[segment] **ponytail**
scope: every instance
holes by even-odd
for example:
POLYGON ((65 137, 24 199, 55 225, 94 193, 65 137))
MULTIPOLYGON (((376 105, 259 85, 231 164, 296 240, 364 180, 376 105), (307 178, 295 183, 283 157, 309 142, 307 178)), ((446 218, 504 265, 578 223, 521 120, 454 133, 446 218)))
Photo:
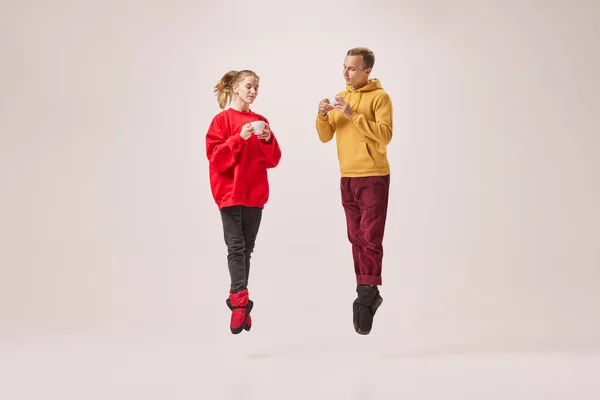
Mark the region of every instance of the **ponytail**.
POLYGON ((223 109, 228 105, 233 98, 234 95, 233 88, 238 71, 233 70, 228 72, 219 80, 214 89, 214 93, 216 94, 218 103, 220 108, 223 109))

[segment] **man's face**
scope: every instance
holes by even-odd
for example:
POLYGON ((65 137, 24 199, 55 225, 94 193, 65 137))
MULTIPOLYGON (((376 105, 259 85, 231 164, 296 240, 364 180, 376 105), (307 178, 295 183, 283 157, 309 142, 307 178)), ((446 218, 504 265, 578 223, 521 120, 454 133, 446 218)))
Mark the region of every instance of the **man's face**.
POLYGON ((344 62, 344 67, 343 72, 346 83, 352 86, 356 89, 360 88, 368 83, 369 75, 371 71, 371 68, 365 69, 363 67, 363 59, 362 55, 346 55, 344 62))

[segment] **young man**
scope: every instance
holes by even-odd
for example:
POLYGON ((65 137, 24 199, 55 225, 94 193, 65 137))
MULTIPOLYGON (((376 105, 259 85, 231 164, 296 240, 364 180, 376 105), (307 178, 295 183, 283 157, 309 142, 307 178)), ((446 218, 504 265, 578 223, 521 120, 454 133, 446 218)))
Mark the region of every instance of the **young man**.
POLYGON ((353 321, 356 332, 365 335, 370 333, 375 313, 383 300, 378 289, 382 282, 383 238, 387 213, 390 179, 390 167, 388 163, 386 148, 392 138, 392 106, 390 97, 384 90, 379 79, 368 78, 374 65, 374 53, 366 48, 353 48, 348 51, 345 58, 343 72, 346 83, 346 90, 337 94, 334 105, 327 98, 320 102, 315 124, 320 140, 325 143, 331 140, 336 132, 336 138, 341 178, 341 198, 346 217, 348 238, 351 244, 357 283, 357 297, 353 303, 353 321))

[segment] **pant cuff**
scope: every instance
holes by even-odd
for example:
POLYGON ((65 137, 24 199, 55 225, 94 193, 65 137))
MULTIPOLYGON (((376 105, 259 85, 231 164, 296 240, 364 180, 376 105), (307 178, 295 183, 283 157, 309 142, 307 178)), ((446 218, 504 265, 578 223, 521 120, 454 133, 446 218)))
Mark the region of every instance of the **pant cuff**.
POLYGON ((358 275, 356 276, 357 280, 357 284, 362 285, 378 286, 382 285, 382 277, 380 276, 368 275, 358 275))

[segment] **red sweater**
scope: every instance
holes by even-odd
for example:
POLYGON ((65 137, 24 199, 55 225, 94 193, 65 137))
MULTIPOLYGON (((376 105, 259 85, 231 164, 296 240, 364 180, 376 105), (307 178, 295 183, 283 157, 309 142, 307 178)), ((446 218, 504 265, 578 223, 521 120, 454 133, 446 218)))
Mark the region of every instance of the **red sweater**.
POLYGON ((221 112, 214 117, 211 123, 206 136, 206 149, 209 162, 210 181, 213 197, 219 209, 230 206, 240 205, 263 208, 269 197, 269 189, 267 169, 276 167, 280 161, 281 153, 279 145, 272 131, 269 143, 259 139, 253 134, 249 139, 245 140, 239 135, 244 124, 257 120, 262 120, 268 123, 266 118, 251 111, 243 112, 230 108, 221 112))

